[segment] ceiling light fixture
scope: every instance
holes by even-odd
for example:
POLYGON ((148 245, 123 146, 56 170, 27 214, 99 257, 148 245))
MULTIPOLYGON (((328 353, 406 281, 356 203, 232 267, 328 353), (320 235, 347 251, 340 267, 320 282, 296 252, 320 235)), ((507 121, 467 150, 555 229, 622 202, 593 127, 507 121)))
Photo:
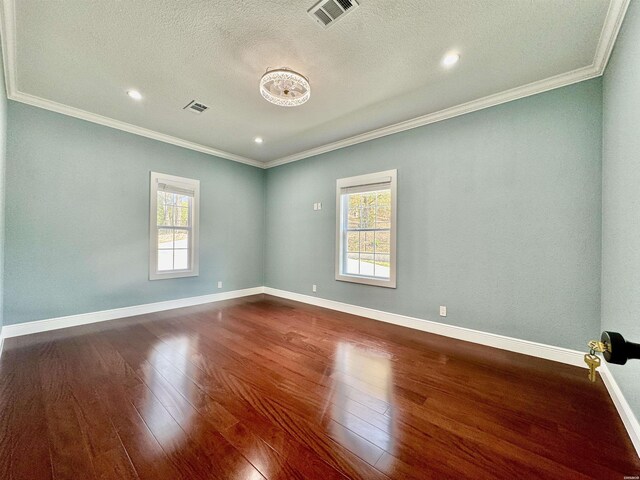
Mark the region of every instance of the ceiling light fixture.
POLYGON ((260 144, 264 143, 263 142, 263 139, 261 137, 257 137, 254 139, 255 143, 260 144))
POLYGON ((456 53, 452 53, 445 55, 445 56, 442 61, 443 65, 447 67, 451 67, 452 66, 458 62, 460 58, 460 55, 456 53))
POLYGON ((260 93, 266 100, 276 105, 288 107, 300 106, 310 99, 310 85, 308 79, 302 75, 285 67, 278 69, 268 70, 262 77, 260 81, 260 93))
POLYGON ((142 97, 141 93, 136 90, 130 90, 128 91, 127 92, 128 96, 135 100, 141 100, 142 98, 142 97))

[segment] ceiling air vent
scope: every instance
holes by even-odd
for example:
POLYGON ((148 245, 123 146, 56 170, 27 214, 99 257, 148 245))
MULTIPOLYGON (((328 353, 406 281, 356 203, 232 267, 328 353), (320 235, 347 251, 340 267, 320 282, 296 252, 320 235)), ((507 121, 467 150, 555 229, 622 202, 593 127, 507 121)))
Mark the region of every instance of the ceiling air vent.
POLYGON ((354 10, 360 6, 356 0, 321 0, 308 11, 309 15, 323 27, 328 28, 354 10))
POLYGON ((209 107, 201 103, 197 102, 193 100, 187 104, 183 109, 189 110, 195 113, 201 114, 202 113, 209 108, 209 107))

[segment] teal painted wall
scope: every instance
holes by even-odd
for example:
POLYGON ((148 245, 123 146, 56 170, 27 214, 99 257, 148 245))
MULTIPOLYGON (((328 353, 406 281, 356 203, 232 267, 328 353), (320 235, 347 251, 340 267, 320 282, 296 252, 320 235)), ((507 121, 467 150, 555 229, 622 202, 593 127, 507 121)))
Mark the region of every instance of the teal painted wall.
POLYGON ((267 170, 266 286, 311 295, 312 284, 317 284, 319 297, 564 347, 583 349, 586 341, 600 330, 601 176, 602 89, 599 78, 488 109, 267 170), (398 286, 396 290, 334 281, 335 209, 335 179, 394 168, 398 168, 398 286), (448 306, 448 317, 438 317, 439 304, 448 306), (323 211, 313 211, 313 202, 323 202, 323 211))
MULTIPOLYGON (((604 102, 603 143, 603 214, 602 237, 603 248, 602 261, 602 329, 620 332, 630 341, 640 342, 640 88, 640 2, 631 2, 610 61, 604 75, 603 92, 604 102)), ((638 418, 640 418, 640 361, 633 361, 622 367, 610 365, 611 371, 638 418)))
POLYGON ((5 197, 6 155, 7 119, 7 101, 5 83, 3 72, 2 56, 0 54, 0 333, 3 325, 3 304, 4 282, 4 264, 5 242, 5 197))
POLYGON ((215 281, 224 280, 225 291, 262 285, 308 294, 314 282, 321 297, 565 347, 578 348, 600 328, 601 178, 602 91, 600 78, 265 171, 9 101, 6 226, 5 323, 16 323, 218 292, 215 281), (334 281, 335 180, 339 178, 398 167, 399 206, 398 288, 393 290, 334 281), (202 180, 201 231, 201 273, 200 277, 148 282, 148 174, 153 170, 202 180), (448 318, 438 317, 438 305, 448 305, 448 318), (323 201, 323 211, 313 212, 312 203, 323 201))
POLYGON ((55 113, 9 101, 6 223, 5 324, 10 324, 258 286, 263 285, 264 170, 159 142, 55 113), (200 273, 199 277, 154 281, 148 281, 149 171, 155 171, 198 179, 201 183, 200 230, 200 273), (215 283, 222 279, 225 289, 218 290, 215 283))

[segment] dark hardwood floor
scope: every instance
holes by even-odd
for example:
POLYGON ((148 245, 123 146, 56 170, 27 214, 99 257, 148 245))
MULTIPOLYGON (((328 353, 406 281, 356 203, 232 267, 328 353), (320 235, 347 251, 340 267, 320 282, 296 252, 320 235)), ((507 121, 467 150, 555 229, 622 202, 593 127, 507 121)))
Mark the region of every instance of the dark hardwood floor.
POLYGON ((267 296, 255 297, 158 313, 6 340, 0 366, 0 475, 2 479, 244 479, 374 479, 397 478, 620 479, 640 473, 640 462, 601 380, 591 385, 584 370, 267 296))

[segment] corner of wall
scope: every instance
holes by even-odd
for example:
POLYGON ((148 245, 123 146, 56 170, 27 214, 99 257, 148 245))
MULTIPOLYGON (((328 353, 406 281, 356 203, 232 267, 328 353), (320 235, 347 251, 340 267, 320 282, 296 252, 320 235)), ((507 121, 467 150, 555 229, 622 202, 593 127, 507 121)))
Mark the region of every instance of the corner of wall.
MULTIPOLYGON (((7 127, 7 100, 6 89, 3 72, 2 56, 0 54, 0 343, 2 341, 2 328, 4 321, 4 261, 5 239, 5 189, 6 167, 6 149, 7 127)), ((0 344, 0 354, 2 350, 2 344, 0 344)))
POLYGON ((267 254, 267 237, 266 232, 268 223, 267 222, 268 211, 267 204, 268 190, 267 192, 268 186, 267 178, 268 170, 264 168, 262 172, 263 192, 262 206, 263 210, 263 221, 262 230, 263 234, 262 245, 262 270, 261 274, 262 280, 261 286, 266 285, 266 274, 267 262, 266 258, 267 254))

